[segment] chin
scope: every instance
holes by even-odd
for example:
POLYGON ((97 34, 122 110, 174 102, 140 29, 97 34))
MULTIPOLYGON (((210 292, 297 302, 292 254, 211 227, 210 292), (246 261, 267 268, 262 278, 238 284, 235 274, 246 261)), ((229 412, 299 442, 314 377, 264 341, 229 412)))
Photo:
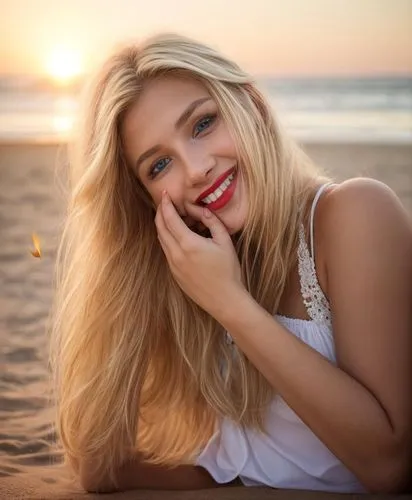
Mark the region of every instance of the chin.
POLYGON ((232 235, 241 232, 244 228, 247 216, 247 209, 244 203, 238 203, 226 214, 222 214, 221 220, 225 226, 230 235, 232 235))
POLYGON ((243 228, 244 224, 243 224, 239 221, 231 221, 227 223, 224 221, 222 221, 226 228, 228 232, 231 236, 241 232, 243 228))
POLYGON ((231 200, 231 206, 229 206, 225 212, 224 208, 219 214, 220 211, 214 213, 220 220, 224 225, 226 229, 231 236, 242 232, 247 218, 247 203, 244 197, 245 196, 244 192, 242 193, 235 193, 235 199, 231 200))

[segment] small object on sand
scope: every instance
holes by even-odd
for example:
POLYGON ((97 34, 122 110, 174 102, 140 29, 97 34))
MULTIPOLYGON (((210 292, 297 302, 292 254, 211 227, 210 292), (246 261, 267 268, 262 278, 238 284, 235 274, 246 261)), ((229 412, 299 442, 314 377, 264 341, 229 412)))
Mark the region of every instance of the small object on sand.
POLYGON ((38 236, 34 233, 32 235, 33 246, 34 244, 35 249, 30 251, 33 256, 37 258, 41 258, 40 240, 39 240, 38 236))

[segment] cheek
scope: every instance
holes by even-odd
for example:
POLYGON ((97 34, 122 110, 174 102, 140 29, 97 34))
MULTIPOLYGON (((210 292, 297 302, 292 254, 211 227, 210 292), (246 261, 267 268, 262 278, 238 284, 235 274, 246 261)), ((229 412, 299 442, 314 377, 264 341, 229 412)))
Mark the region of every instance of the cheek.
POLYGON ((152 190, 154 191, 150 193, 154 204, 156 207, 160 204, 161 198, 161 191, 157 190, 152 190))
POLYGON ((156 208, 157 208, 160 203, 162 198, 162 194, 163 190, 167 191, 174 205, 178 207, 182 206, 182 200, 184 199, 182 191, 177 186, 167 182, 163 182, 165 183, 160 183, 153 188, 149 190, 149 193, 156 208))
POLYGON ((233 157, 236 156, 236 150, 235 143, 227 127, 225 127, 220 137, 220 148, 222 152, 225 156, 229 156, 233 157))

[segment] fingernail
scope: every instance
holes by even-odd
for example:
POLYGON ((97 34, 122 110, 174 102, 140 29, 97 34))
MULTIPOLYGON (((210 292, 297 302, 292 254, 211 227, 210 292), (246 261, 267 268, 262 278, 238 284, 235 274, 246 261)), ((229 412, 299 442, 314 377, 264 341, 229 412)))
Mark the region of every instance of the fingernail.
POLYGON ((206 218, 210 218, 212 214, 211 213, 209 209, 204 207, 203 209, 203 213, 206 218))

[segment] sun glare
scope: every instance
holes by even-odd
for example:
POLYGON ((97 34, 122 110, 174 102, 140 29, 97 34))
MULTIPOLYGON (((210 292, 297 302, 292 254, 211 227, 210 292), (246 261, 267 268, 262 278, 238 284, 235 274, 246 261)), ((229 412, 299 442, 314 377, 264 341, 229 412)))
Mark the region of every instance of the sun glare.
POLYGON ((47 69, 50 76, 57 82, 61 84, 69 83, 82 73, 83 68, 80 54, 74 50, 64 47, 55 47, 48 58, 47 65, 47 69))

